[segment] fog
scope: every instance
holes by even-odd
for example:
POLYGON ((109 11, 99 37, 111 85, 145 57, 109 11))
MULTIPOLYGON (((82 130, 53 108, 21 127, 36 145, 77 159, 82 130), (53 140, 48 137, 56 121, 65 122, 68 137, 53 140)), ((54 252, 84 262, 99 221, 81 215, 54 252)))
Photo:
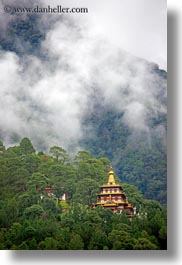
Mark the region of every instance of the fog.
MULTIPOLYGON (((102 96, 102 103, 118 112, 123 112, 123 122, 133 131, 150 133, 149 119, 166 113, 166 105, 160 101, 166 98, 166 81, 157 74, 158 65, 132 55, 114 43, 98 30, 92 27, 92 23, 88 18, 72 17, 70 15, 49 17, 51 15, 41 16, 37 26, 45 33, 37 52, 28 52, 27 42, 20 42, 18 38, 14 40, 16 49, 11 51, 2 48, 0 52, 0 135, 2 140, 8 145, 15 144, 22 137, 29 137, 37 148, 47 150, 50 146, 57 145, 62 146, 67 149, 74 148, 79 148, 79 141, 82 137, 83 131, 82 122, 88 110, 93 111, 91 99, 97 87, 97 93, 102 96), (19 54, 23 49, 23 53, 19 54)), ((26 20, 26 17, 2 15, 1 38, 12 38, 6 34, 7 28, 21 19, 26 20)), ((163 134, 164 129, 160 125, 158 129, 159 134, 163 134)))

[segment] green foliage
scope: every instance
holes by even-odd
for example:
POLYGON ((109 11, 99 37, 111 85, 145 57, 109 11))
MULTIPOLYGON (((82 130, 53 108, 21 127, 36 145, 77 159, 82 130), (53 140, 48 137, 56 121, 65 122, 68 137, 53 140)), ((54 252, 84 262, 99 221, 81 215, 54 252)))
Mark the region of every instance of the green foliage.
POLYGON ((26 155, 35 153, 35 149, 34 149, 32 144, 30 140, 27 138, 23 138, 20 143, 20 147, 22 154, 26 155))
POLYGON ((165 205, 167 201, 167 154, 166 147, 164 142, 166 141, 165 136, 161 139, 156 133, 159 125, 164 128, 166 128, 166 116, 162 114, 159 118, 154 118, 148 122, 149 129, 149 133, 133 132, 126 124, 123 120, 123 112, 120 113, 112 108, 102 106, 99 100, 99 105, 95 103, 95 108, 92 112, 87 114, 84 121, 85 134, 80 143, 80 146, 89 151, 94 157, 106 157, 110 159, 115 169, 116 167, 116 172, 123 182, 137 186, 139 190, 144 196, 146 198, 156 200, 165 205))
POLYGON ((117 249, 124 250, 132 250, 133 248, 134 240, 130 233, 126 232, 128 231, 121 230, 117 230, 113 229, 111 233, 109 233, 108 238, 112 244, 112 249, 115 250, 119 250, 117 249))
POLYGON ((68 249, 73 250, 83 250, 84 248, 84 244, 82 238, 81 239, 80 235, 76 234, 73 234, 71 237, 69 244, 68 249))
POLYGON ((43 216, 44 211, 42 207, 36 204, 37 205, 33 205, 27 208, 26 209, 24 212, 25 218, 30 219, 35 219, 43 216))
POLYGON ((38 244, 38 249, 41 250, 52 250, 57 249, 57 242, 54 238, 50 237, 46 237, 45 239, 38 244))
POLYGON ((77 156, 76 154, 74 161, 75 159, 75 162, 79 163, 79 162, 90 159, 91 157, 90 153, 86 151, 82 150, 83 151, 78 151, 77 156))
POLYGON ((134 204, 132 205, 134 206, 138 209, 139 209, 143 201, 143 197, 141 193, 136 186, 132 185, 131 185, 124 183, 122 186, 124 191, 130 199, 130 203, 134 204))
POLYGON ((90 242, 88 248, 88 249, 93 250, 103 250, 106 246, 107 248, 109 244, 109 240, 105 232, 101 231, 99 229, 95 231, 94 231, 90 240, 90 242))
POLYGON ((4 146, 2 141, 0 141, 0 154, 2 154, 5 150, 5 146, 4 146))
MULTIPOLYGON (((101 206, 93 209, 92 204, 96 202, 96 195, 99 191, 99 186, 107 182, 110 162, 106 157, 96 158, 92 157, 88 152, 82 150, 78 152, 73 160, 68 159, 68 154, 63 148, 55 147, 51 149, 51 156, 47 155, 42 152, 36 153, 30 141, 25 137, 19 145, 7 148, 1 148, 0 155, 0 165, 1 169, 0 174, 1 187, 0 200, 0 249, 12 249, 24 250, 35 249, 51 250, 55 249, 66 250, 87 250, 91 249, 96 250, 164 249, 167 249, 167 217, 166 210, 158 201, 144 199, 142 194, 136 186, 124 183, 122 185, 124 191, 128 197, 129 201, 137 208, 137 214, 130 221, 125 214, 114 214, 111 210, 107 210, 101 206), (61 199, 63 195, 66 196, 66 201, 61 199), (51 187, 51 190, 46 190, 46 187, 51 187)), ((116 175, 116 181, 119 182, 119 178, 116 175)), ((4 146, 0 141, 0 147, 4 146)))
POLYGON ((85 179, 78 181, 78 183, 76 185, 76 189, 75 194, 73 198, 74 201, 80 203, 91 206, 94 202, 95 203, 97 198, 96 195, 99 191, 99 187, 98 183, 94 180, 90 178, 85 178, 85 179))
POLYGON ((69 161, 69 157, 66 151, 66 150, 61 147, 56 146, 52 146, 54 147, 51 147, 49 152, 50 152, 55 159, 57 163, 58 161, 61 162, 62 164, 66 164, 64 163, 69 161))
POLYGON ((157 246, 149 241, 148 239, 144 238, 141 238, 137 239, 134 245, 133 249, 138 250, 157 250, 157 246))

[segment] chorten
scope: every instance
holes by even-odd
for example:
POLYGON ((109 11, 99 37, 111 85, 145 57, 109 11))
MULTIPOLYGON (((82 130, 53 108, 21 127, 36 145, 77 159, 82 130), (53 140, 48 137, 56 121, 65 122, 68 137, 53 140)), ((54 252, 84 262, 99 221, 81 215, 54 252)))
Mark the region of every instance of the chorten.
POLYGON ((115 183, 114 171, 111 165, 109 172, 108 183, 101 186, 100 188, 100 192, 101 193, 97 194, 97 203, 94 205, 95 207, 100 205, 107 209, 111 209, 114 213, 120 213, 123 211, 125 211, 128 216, 131 218, 134 212, 133 207, 128 201, 128 199, 123 191, 123 189, 121 185, 115 183))

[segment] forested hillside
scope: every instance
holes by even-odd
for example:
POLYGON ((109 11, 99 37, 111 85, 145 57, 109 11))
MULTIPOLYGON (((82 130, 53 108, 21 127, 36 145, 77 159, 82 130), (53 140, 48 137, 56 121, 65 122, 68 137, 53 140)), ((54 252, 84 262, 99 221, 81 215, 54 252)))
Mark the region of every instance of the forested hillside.
MULTIPOLYGON (((99 157, 103 156, 110 159, 121 181, 131 184, 136 185, 143 194, 145 198, 157 200, 165 206, 167 202, 167 152, 166 147, 167 127, 166 114, 162 114, 157 118, 150 112, 147 122, 148 127, 146 131, 140 131, 131 129, 124 121, 124 112, 116 110, 113 105, 105 105, 102 98, 96 93, 95 98, 92 98, 92 103, 94 107, 92 112, 88 112, 83 122, 83 127, 84 135, 80 143, 82 147, 90 152, 94 156, 99 157)), ((159 75, 166 80, 166 73, 163 71, 159 71, 159 75)), ((135 120, 133 121, 136 126, 141 120, 135 120)), ((162 95, 160 99, 161 102, 166 100, 162 95)))
MULTIPOLYGON (((124 190, 128 197, 130 202, 137 208, 137 214, 131 221, 123 214, 114 214, 112 211, 99 207, 93 210, 92 205, 96 200, 96 194, 98 193, 100 185, 107 182, 110 163, 108 159, 103 157, 97 158, 93 157, 86 151, 79 151, 75 156, 70 158, 69 154, 61 147, 54 146, 50 148, 49 155, 35 150, 31 142, 28 138, 23 138, 19 145, 7 148, 0 142, 0 215, 0 249, 85 249, 102 250, 113 249, 117 250, 128 249, 166 249, 167 240, 166 217, 166 210, 157 201, 144 199, 143 195, 138 190, 136 186, 122 183, 124 190), (52 188, 51 194, 47 192, 46 187, 52 188), (61 199, 64 193, 66 196, 66 201, 61 199)), ((117 183, 120 179, 116 176, 117 183)))

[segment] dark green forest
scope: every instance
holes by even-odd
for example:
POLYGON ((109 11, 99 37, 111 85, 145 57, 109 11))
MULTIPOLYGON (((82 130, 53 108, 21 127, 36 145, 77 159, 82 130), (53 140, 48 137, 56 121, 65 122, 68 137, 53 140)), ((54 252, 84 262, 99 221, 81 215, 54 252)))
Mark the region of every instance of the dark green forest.
MULTIPOLYGON (((100 103, 96 102, 94 110, 86 115, 83 124, 84 136, 80 143, 80 144, 84 149, 89 151, 93 156, 98 158, 103 156, 109 158, 115 170, 121 181, 129 184, 136 185, 145 198, 159 201, 163 205, 167 205, 167 153, 165 140, 167 128, 166 127, 167 122, 166 119, 166 115, 162 115, 156 119, 155 117, 148 120, 150 130, 149 134, 133 132, 123 121, 123 113, 118 113, 112 108, 107 106, 105 107, 100 103), (165 135, 161 138, 155 131, 158 125, 165 127, 165 135)), ((102 102, 101 98, 96 100, 102 102)))
POLYGON ((0 249, 25 250, 33 249, 38 250, 50 250, 54 249, 63 250, 130 250, 134 249, 141 250, 158 250, 167 248, 167 217, 166 208, 157 201, 148 199, 138 190, 137 186, 132 185, 125 182, 125 176, 120 175, 115 176, 118 183, 122 179, 121 184, 130 201, 137 209, 137 213, 130 221, 124 213, 120 214, 114 214, 111 210, 107 210, 102 207, 98 207, 93 209, 92 205, 96 200, 96 195, 99 191, 99 186, 107 182, 110 163, 109 159, 103 156, 97 157, 92 156, 89 152, 82 150, 78 151, 74 157, 69 155, 66 150, 58 146, 51 147, 48 154, 41 151, 35 150, 31 142, 28 138, 23 138, 17 146, 7 147, 1 141, 0 145, 0 231, 0 249), (52 187, 54 191, 50 194, 46 191, 45 187, 52 187), (61 200, 64 193, 67 197, 66 201, 61 200))

